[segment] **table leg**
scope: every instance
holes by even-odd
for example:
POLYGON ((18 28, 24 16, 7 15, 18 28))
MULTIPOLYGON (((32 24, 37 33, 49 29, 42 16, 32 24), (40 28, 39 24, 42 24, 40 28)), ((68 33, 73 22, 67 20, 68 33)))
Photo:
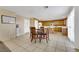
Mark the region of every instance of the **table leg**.
POLYGON ((41 44, 42 35, 39 35, 39 41, 41 44))

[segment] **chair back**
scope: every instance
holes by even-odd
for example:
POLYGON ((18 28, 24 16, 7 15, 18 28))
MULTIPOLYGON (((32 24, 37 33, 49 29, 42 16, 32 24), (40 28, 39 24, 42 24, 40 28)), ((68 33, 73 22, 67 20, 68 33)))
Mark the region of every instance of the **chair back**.
POLYGON ((43 34, 44 32, 44 27, 40 27, 40 30, 43 34))
POLYGON ((30 27, 30 30, 31 34, 36 34, 36 30, 35 27, 30 27))

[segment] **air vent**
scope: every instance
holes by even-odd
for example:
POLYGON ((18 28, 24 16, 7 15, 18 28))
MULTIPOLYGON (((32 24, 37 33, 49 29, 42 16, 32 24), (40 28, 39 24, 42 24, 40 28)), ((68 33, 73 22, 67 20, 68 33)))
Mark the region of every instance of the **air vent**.
POLYGON ((43 6, 46 8, 48 8, 48 6, 43 6))

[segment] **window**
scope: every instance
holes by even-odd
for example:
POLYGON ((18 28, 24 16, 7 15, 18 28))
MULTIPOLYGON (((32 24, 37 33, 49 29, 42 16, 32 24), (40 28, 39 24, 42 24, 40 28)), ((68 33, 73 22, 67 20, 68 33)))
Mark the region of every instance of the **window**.
POLYGON ((35 20, 35 28, 38 29, 39 25, 38 24, 38 20, 35 20))

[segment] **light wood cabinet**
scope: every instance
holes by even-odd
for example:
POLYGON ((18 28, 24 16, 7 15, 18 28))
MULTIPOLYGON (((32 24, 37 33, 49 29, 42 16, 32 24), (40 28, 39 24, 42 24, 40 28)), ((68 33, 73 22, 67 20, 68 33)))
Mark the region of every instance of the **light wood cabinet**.
POLYGON ((54 28, 53 28, 55 32, 62 32, 62 27, 56 27, 54 28))

